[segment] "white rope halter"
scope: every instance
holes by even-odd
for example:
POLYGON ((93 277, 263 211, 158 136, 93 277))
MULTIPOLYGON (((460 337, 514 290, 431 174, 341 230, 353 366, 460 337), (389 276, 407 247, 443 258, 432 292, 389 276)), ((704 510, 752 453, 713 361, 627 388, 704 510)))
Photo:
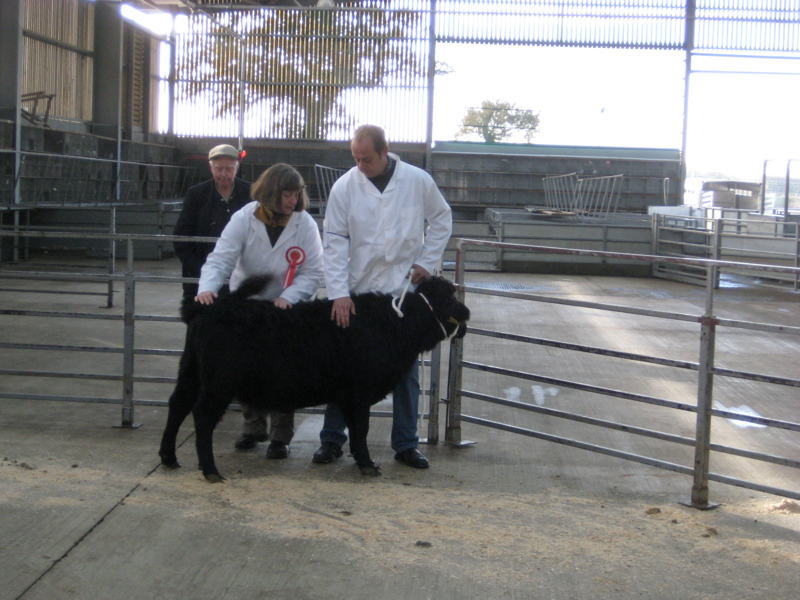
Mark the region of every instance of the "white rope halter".
POLYGON ((403 318, 404 315, 400 308, 405 297, 411 282, 415 269, 411 268, 407 277, 407 282, 398 301, 398 298, 392 298, 392 306, 400 318, 403 318))
POLYGON ((435 315, 435 313, 430 303, 426 297, 421 293, 417 294, 423 299, 434 315, 434 318, 439 325, 443 333, 444 337, 443 341, 448 341, 458 332, 458 327, 455 328, 452 334, 448 335, 444 326, 435 315))
MULTIPOLYGON (((400 308, 404 300, 409 287, 411 283, 411 279, 414 273, 413 267, 409 272, 406 284, 399 298, 392 298, 392 306, 400 318, 404 318, 404 314, 400 308)), ((444 337, 443 341, 448 341, 458 332, 458 327, 455 328, 452 334, 448 335, 444 326, 435 315, 435 312, 427 298, 421 293, 417 294, 423 299, 433 314, 435 320, 442 330, 444 337)))

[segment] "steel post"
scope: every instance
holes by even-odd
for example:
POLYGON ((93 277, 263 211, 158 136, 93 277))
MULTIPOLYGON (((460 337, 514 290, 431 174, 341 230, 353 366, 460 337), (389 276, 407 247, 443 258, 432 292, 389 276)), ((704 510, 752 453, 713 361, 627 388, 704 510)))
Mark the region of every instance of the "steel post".
MULTIPOLYGON (((651 216, 651 224, 652 228, 651 239, 651 255, 658 255, 659 251, 659 237, 662 218, 662 214, 656 213, 651 216)), ((657 277, 658 267, 658 263, 654 261, 651 265, 651 274, 653 277, 657 277)))
POLYGON ((430 0, 429 17, 428 50, 427 79, 426 133, 425 168, 430 172, 432 168, 433 126, 433 120, 436 61, 436 0, 430 0))
POLYGON ((785 220, 789 213, 789 206, 790 184, 790 172, 791 160, 787 160, 785 182, 784 208, 783 214, 785 220))
POLYGON ((437 444, 439 441, 439 417, 441 366, 441 343, 431 351, 430 368, 430 384, 427 441, 428 444, 437 444))
MULTIPOLYGON (((463 440, 461 429, 461 401, 462 379, 463 338, 453 338, 451 341, 449 358, 447 407, 445 433, 445 444, 458 447, 475 444, 475 442, 463 440)), ((455 282, 458 287, 457 296, 462 303, 465 299, 464 280, 465 264, 462 239, 458 239, 456 243, 456 253, 455 282)))
MULTIPOLYGON (((158 219, 158 235, 164 235, 165 219, 165 202, 159 202, 158 219)), ((157 244, 157 260, 162 262, 163 258, 163 250, 164 244, 162 240, 159 240, 157 244)))
MULTIPOLYGON (((108 257, 108 275, 115 275, 116 243, 114 236, 116 233, 116 228, 115 207, 112 206, 110 210, 110 216, 109 231, 111 235, 109 238, 108 257)), ((114 290, 114 284, 113 279, 109 278, 108 282, 107 301, 107 308, 113 308, 114 304, 113 296, 114 290)))
POLYGON ((127 245, 127 268, 125 276, 124 321, 123 352, 123 383, 122 414, 120 428, 138 428, 142 423, 134 423, 134 408, 133 401, 134 379, 134 347, 135 305, 135 286, 133 264, 133 240, 129 237, 127 245))
MULTIPOLYGON (((794 268, 800 268, 800 223, 795 223, 795 249, 794 268)), ((796 273, 794 275, 794 291, 798 291, 800 282, 800 274, 796 273)))
MULTIPOLYGON (((23 243, 23 257, 26 261, 30 259, 30 238, 26 237, 23 243)), ((30 231, 31 223, 30 224, 31 217, 31 210, 25 210, 25 229, 30 231)))
MULTIPOLYGON (((502 217, 502 215, 500 215, 496 234, 498 242, 503 242, 505 236, 504 228, 505 230, 505 222, 502 217)), ((504 248, 499 247, 497 251, 497 267, 500 272, 503 272, 504 258, 504 248)))
MULTIPOLYGON (((722 250, 722 236, 724 225, 724 221, 721 219, 717 219, 712 222, 713 233, 712 242, 713 245, 711 258, 716 261, 721 260, 722 250)), ((713 267, 713 273, 708 273, 714 275, 713 284, 713 289, 718 289, 719 287, 720 274, 719 269, 713 267)), ((711 309, 709 306, 709 312, 711 309)))
POLYGON ((715 508, 720 504, 709 503, 708 481, 710 461, 711 415, 713 395, 713 375, 715 343, 716 321, 713 315, 713 292, 717 275, 715 266, 709 265, 707 275, 706 300, 706 310, 701 322, 700 354, 699 358, 695 448, 694 475, 690 506, 703 510, 715 508))

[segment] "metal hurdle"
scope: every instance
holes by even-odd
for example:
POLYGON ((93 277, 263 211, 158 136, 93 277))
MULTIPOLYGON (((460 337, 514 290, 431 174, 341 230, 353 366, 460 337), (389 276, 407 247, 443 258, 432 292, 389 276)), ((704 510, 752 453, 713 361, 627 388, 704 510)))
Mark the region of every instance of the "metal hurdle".
POLYGON ((315 164, 314 171, 320 199, 320 215, 324 215, 330 191, 332 186, 339 177, 346 173, 348 169, 342 168, 336 168, 315 164))
POLYGON ((587 178, 579 178, 576 172, 563 175, 544 177, 543 181, 547 208, 580 220, 586 217, 601 218, 607 218, 616 212, 623 176, 622 174, 587 178))

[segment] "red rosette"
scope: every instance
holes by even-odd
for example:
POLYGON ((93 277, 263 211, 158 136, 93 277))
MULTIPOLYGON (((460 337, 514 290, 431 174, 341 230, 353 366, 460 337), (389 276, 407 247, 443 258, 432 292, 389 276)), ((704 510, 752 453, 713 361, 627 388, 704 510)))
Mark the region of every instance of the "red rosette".
POLYGON ((296 271, 297 266, 301 264, 305 261, 306 255, 303 249, 297 246, 293 246, 288 249, 286 253, 286 259, 289 263, 289 267, 286 273, 283 284, 284 289, 288 288, 292 284, 296 271))

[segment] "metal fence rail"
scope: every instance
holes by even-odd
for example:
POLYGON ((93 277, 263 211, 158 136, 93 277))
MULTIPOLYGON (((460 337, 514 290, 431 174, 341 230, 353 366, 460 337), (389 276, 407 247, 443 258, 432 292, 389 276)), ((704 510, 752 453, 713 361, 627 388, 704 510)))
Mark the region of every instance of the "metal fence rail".
MULTIPOLYGON (((800 268, 800 224, 780 221, 773 222, 700 216, 680 216, 665 214, 655 214, 652 221, 653 233, 653 253, 660 256, 677 257, 699 257, 720 260, 736 260, 745 263, 766 263, 800 268)), ((684 264, 653 263, 653 275, 688 283, 705 285, 706 269, 703 265, 695 266, 684 264)), ((795 272, 773 272, 769 275, 773 279, 791 282, 795 291, 800 290, 800 276, 795 272)), ((747 268, 725 267, 718 270, 747 276, 760 276, 747 268)))
POLYGON ((623 174, 588 178, 579 178, 576 172, 568 174, 544 177, 543 182, 547 207, 551 210, 564 215, 572 216, 580 220, 586 217, 605 219, 616 213, 617 206, 623 178, 623 174))
MULTIPOLYGON (((182 283, 197 282, 195 278, 149 275, 134 271, 134 242, 156 241, 162 243, 178 240, 203 242, 214 241, 218 238, 137 234, 117 234, 86 232, 81 237, 127 243, 127 265, 125 274, 116 274, 112 269, 107 273, 44 273, 0 269, 0 280, 56 281, 93 284, 107 284, 112 295, 114 285, 123 284, 124 314, 116 314, 20 309, 0 309, 0 316, 57 319, 79 319, 116 322, 122 325, 122 344, 117 347, 71 344, 53 344, 19 341, 10 342, 0 341, 0 349, 45 352, 57 352, 122 355, 121 373, 70 373, 24 369, 0 368, 0 376, 30 377, 115 382, 122 383, 121 396, 94 396, 39 393, 0 392, 0 398, 84 403, 121 405, 121 428, 136 428, 141 424, 134 421, 135 406, 168 406, 168 400, 134 398, 134 384, 176 384, 177 378, 135 374, 135 356, 147 356, 180 357, 183 349, 145 348, 135 346, 135 326, 136 322, 183 323, 179 317, 136 313, 136 286, 145 282, 178 286, 182 283)), ((432 388, 424 390, 425 367, 439 370, 438 354, 429 360, 420 359, 420 379, 425 395, 438 398, 439 377, 429 376, 432 388)), ((0 237, 30 237, 61 238, 75 236, 74 232, 0 231, 0 237)), ((370 415, 374 417, 392 417, 392 412, 384 410, 371 410, 370 415)), ((310 407, 297 412, 321 415, 325 409, 310 407)), ((62 294, 101 295, 106 293, 72 291, 61 291, 62 294)), ((16 291, 42 293, 42 290, 21 289, 16 291)), ((421 417, 426 416, 421 398, 421 417)), ((232 404, 231 409, 240 410, 239 404, 232 404)))
POLYGON ((574 207, 578 177, 576 172, 562 175, 544 177, 543 182, 546 204, 548 209, 564 213, 574 213, 574 207))
POLYGON ((578 179, 576 209, 580 215, 591 217, 607 218, 611 215, 615 214, 622 184, 623 174, 609 176, 578 179))
POLYGON ((730 410, 713 408, 714 377, 736 378, 800 389, 800 380, 715 367, 714 359, 717 327, 727 327, 800 337, 800 327, 795 327, 717 318, 714 313, 714 284, 706 285, 705 311, 701 314, 680 314, 594 302, 579 301, 515 292, 496 291, 464 285, 465 254, 468 247, 479 246, 501 247, 522 251, 632 259, 655 263, 662 261, 706 269, 708 282, 716 282, 716 270, 724 268, 748 269, 755 273, 783 273, 798 276, 799 268, 710 260, 576 250, 463 239, 456 242, 456 280, 463 300, 464 293, 486 294, 529 301, 643 316, 698 324, 700 348, 698 361, 680 361, 494 331, 471 328, 471 334, 551 347, 665 366, 697 373, 697 404, 678 403, 660 398, 468 361, 464 360, 464 339, 452 340, 450 350, 450 370, 448 380, 446 442, 455 446, 463 445, 461 422, 467 422, 583 449, 693 476, 690 504, 697 508, 710 508, 708 482, 714 481, 800 500, 800 490, 780 488, 711 472, 711 452, 727 454, 800 470, 800 461, 794 458, 711 443, 710 434, 712 417, 731 419, 800 433, 800 423, 744 414, 730 410), (695 434, 692 438, 564 412, 491 396, 480 391, 463 389, 463 369, 468 369, 573 389, 588 393, 665 408, 691 412, 696 414, 695 434), (683 465, 602 446, 590 442, 562 437, 513 425, 495 422, 462 413, 462 398, 469 398, 628 433, 695 448, 694 465, 683 465))
MULTIPOLYGON (((715 417, 751 423, 791 432, 800 432, 800 423, 713 407, 713 383, 717 377, 734 378, 800 389, 800 379, 717 367, 714 362, 715 336, 718 327, 800 337, 800 327, 717 318, 714 313, 713 286, 707 286, 706 307, 702 314, 687 314, 506 291, 497 291, 464 285, 464 258, 466 246, 502 246, 510 250, 634 259, 652 262, 664 261, 706 268, 712 273, 721 268, 745 268, 764 273, 795 273, 799 270, 788 267, 595 251, 587 251, 461 239, 456 244, 456 279, 462 295, 467 292, 586 309, 599 310, 699 325, 700 352, 697 361, 674 359, 477 328, 471 330, 472 335, 502 339, 669 368, 697 374, 697 403, 677 402, 652 395, 638 393, 470 361, 463 359, 463 340, 454 340, 450 348, 445 443, 462 446, 461 422, 469 422, 694 476, 690 503, 697 508, 709 508, 708 483, 714 481, 800 500, 800 492, 734 478, 710 471, 711 453, 730 455, 795 469, 800 468, 798 459, 710 442, 711 419, 715 417), (462 387, 463 369, 539 382, 642 405, 696 414, 695 436, 690 437, 583 415, 520 403, 462 387), (564 437, 462 413, 462 397, 629 434, 695 449, 695 465, 685 465, 627 452, 587 441, 564 437)), ((124 285, 124 315, 36 310, 0 310, 0 316, 111 320, 122 324, 123 342, 120 347, 33 343, 18 340, 0 343, 2 349, 116 354, 122 356, 122 374, 65 373, 2 368, 0 375, 51 378, 57 377, 122 383, 122 398, 2 392, 0 398, 122 404, 122 427, 134 427, 134 405, 166 406, 165 400, 134 399, 134 384, 147 383, 171 384, 175 378, 134 375, 134 358, 139 355, 178 357, 179 349, 135 348, 135 322, 178 322, 177 317, 135 313, 136 284, 144 283, 167 283, 176 285, 191 279, 138 274, 133 269, 134 241, 159 239, 172 240, 175 236, 118 234, 114 237, 127 243, 127 265, 126 274, 96 274, 0 272, 0 279, 13 278, 34 280, 110 282, 124 285)), ((439 353, 431 356, 430 398, 439 398, 439 353)), ((432 402, 429 411, 429 442, 438 442, 439 402, 432 402)), ((0 235, 71 235, 39 232, 0 232, 0 235)))
POLYGON ((18 182, 21 201, 26 204, 55 206, 76 205, 90 206, 118 202, 134 204, 157 200, 180 198, 194 182, 197 166, 184 166, 61 154, 0 149, 0 165, 5 164, 7 172, 12 173, 15 153, 20 155, 20 167, 15 177, 0 180, 1 204, 13 205, 13 194, 18 182))
POLYGON ((337 179, 349 170, 348 169, 328 167, 318 164, 314 164, 314 170, 315 178, 317 183, 320 202, 320 214, 324 215, 331 188, 337 179))

